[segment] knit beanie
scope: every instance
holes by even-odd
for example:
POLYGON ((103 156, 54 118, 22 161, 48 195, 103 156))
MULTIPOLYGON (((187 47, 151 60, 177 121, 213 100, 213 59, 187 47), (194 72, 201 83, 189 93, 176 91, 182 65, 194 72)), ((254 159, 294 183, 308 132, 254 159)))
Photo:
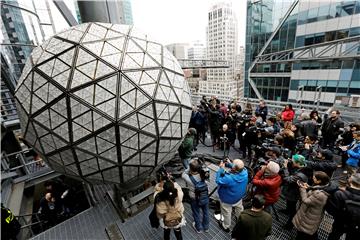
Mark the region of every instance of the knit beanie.
POLYGON ((280 169, 280 168, 279 164, 275 163, 277 162, 271 161, 267 164, 266 168, 266 172, 267 171, 272 174, 278 174, 278 173, 280 169))

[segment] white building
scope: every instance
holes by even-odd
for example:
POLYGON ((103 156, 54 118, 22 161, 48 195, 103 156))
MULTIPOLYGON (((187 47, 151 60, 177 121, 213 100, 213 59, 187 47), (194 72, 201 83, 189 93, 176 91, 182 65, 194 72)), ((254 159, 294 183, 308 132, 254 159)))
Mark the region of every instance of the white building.
POLYGON ((237 95, 239 98, 243 98, 244 96, 244 70, 245 54, 245 50, 243 46, 242 45, 239 49, 239 54, 236 55, 235 66, 235 77, 237 84, 237 88, 238 92, 237 95))
POLYGON ((207 59, 212 60, 225 60, 229 62, 230 66, 229 68, 216 68, 207 70, 207 81, 201 81, 199 84, 199 93, 203 95, 215 95, 221 98, 232 98, 237 96, 237 83, 235 79, 235 57, 237 53, 237 20, 234 12, 233 12, 231 3, 227 2, 222 2, 217 4, 216 4, 209 10, 208 15, 207 38, 207 59))
POLYGON ((175 43, 164 46, 178 59, 186 59, 188 58, 187 54, 188 52, 189 44, 187 43, 175 43))
POLYGON ((188 49, 188 59, 197 60, 201 60, 206 59, 206 45, 202 42, 198 40, 192 43, 188 49))

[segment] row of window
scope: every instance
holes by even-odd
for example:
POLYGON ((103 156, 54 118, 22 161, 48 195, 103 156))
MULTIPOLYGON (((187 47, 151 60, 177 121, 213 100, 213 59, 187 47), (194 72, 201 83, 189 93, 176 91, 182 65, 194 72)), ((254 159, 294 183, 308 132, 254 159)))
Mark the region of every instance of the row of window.
POLYGON ((290 90, 298 90, 300 86, 304 86, 304 91, 316 91, 316 88, 321 86, 322 88, 322 92, 328 92, 345 93, 356 94, 360 94, 360 86, 359 82, 353 81, 348 81, 328 80, 291 80, 290 85, 290 90))
POLYGON ((261 73, 274 72, 291 72, 291 64, 289 63, 283 63, 279 64, 256 64, 256 65, 252 70, 251 72, 261 73))
POLYGON ((293 64, 293 70, 305 70, 324 69, 360 69, 360 60, 348 60, 342 61, 338 60, 334 60, 332 61, 307 61, 293 64))
MULTIPOLYGON (((209 12, 208 14, 208 18, 209 20, 216 19, 217 17, 221 18, 222 16, 222 8, 216 10, 212 12, 209 12)), ((224 11, 225 17, 226 15, 230 15, 232 14, 232 10, 227 8, 225 8, 224 11)))
POLYGON ((308 9, 308 10, 300 12, 298 18, 298 23, 299 25, 309 23, 330 19, 334 18, 347 16, 360 13, 360 0, 355 0, 357 1, 347 1, 339 2, 328 5, 324 5, 317 8, 308 9))
POLYGON ((334 31, 312 34, 300 36, 299 35, 296 39, 296 47, 299 47, 311 45, 320 43, 325 42, 351 37, 360 35, 360 27, 356 27, 354 28, 346 29, 334 31))

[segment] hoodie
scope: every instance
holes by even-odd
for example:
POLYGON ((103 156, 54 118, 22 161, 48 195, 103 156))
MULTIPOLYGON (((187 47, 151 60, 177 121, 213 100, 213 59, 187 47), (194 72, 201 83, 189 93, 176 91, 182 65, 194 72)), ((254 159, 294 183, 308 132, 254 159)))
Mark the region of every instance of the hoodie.
POLYGON ((221 168, 216 172, 216 182, 218 186, 218 194, 221 201, 228 204, 234 204, 240 201, 244 197, 246 193, 246 189, 248 182, 248 173, 246 168, 240 171, 236 172, 228 172, 221 168))

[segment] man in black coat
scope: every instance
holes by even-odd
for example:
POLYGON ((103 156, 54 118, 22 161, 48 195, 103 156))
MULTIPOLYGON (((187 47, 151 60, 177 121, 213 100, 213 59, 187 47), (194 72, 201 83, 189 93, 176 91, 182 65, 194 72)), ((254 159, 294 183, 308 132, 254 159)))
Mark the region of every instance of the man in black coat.
POLYGON ((344 127, 344 123, 340 118, 340 112, 337 110, 333 110, 331 113, 330 117, 324 121, 321 131, 322 131, 323 142, 323 146, 321 147, 326 148, 333 149, 336 140, 344 127))
POLYGON ((333 154, 330 150, 326 149, 322 149, 318 151, 314 161, 306 161, 307 167, 310 168, 315 171, 321 171, 325 172, 330 178, 332 176, 337 167, 337 164, 333 158, 333 154))
POLYGON ((263 210, 265 202, 263 195, 255 195, 252 201, 252 208, 243 211, 240 215, 231 235, 232 239, 240 240, 262 240, 271 234, 272 222, 272 218, 270 214, 263 210))
MULTIPOLYGON (((356 173, 350 177, 349 182, 349 186, 344 190, 340 190, 335 193, 333 198, 334 204, 331 205, 335 208, 332 209, 334 220, 332 228, 332 231, 329 236, 327 240, 338 240, 346 232, 346 240, 352 240, 358 239, 360 231, 359 226, 355 226, 354 220, 358 222, 360 217, 349 214, 349 212, 345 210, 346 202, 347 200, 351 200, 356 203, 360 203, 360 173, 356 173)), ((359 213, 360 207, 357 204, 358 211, 359 213)))

